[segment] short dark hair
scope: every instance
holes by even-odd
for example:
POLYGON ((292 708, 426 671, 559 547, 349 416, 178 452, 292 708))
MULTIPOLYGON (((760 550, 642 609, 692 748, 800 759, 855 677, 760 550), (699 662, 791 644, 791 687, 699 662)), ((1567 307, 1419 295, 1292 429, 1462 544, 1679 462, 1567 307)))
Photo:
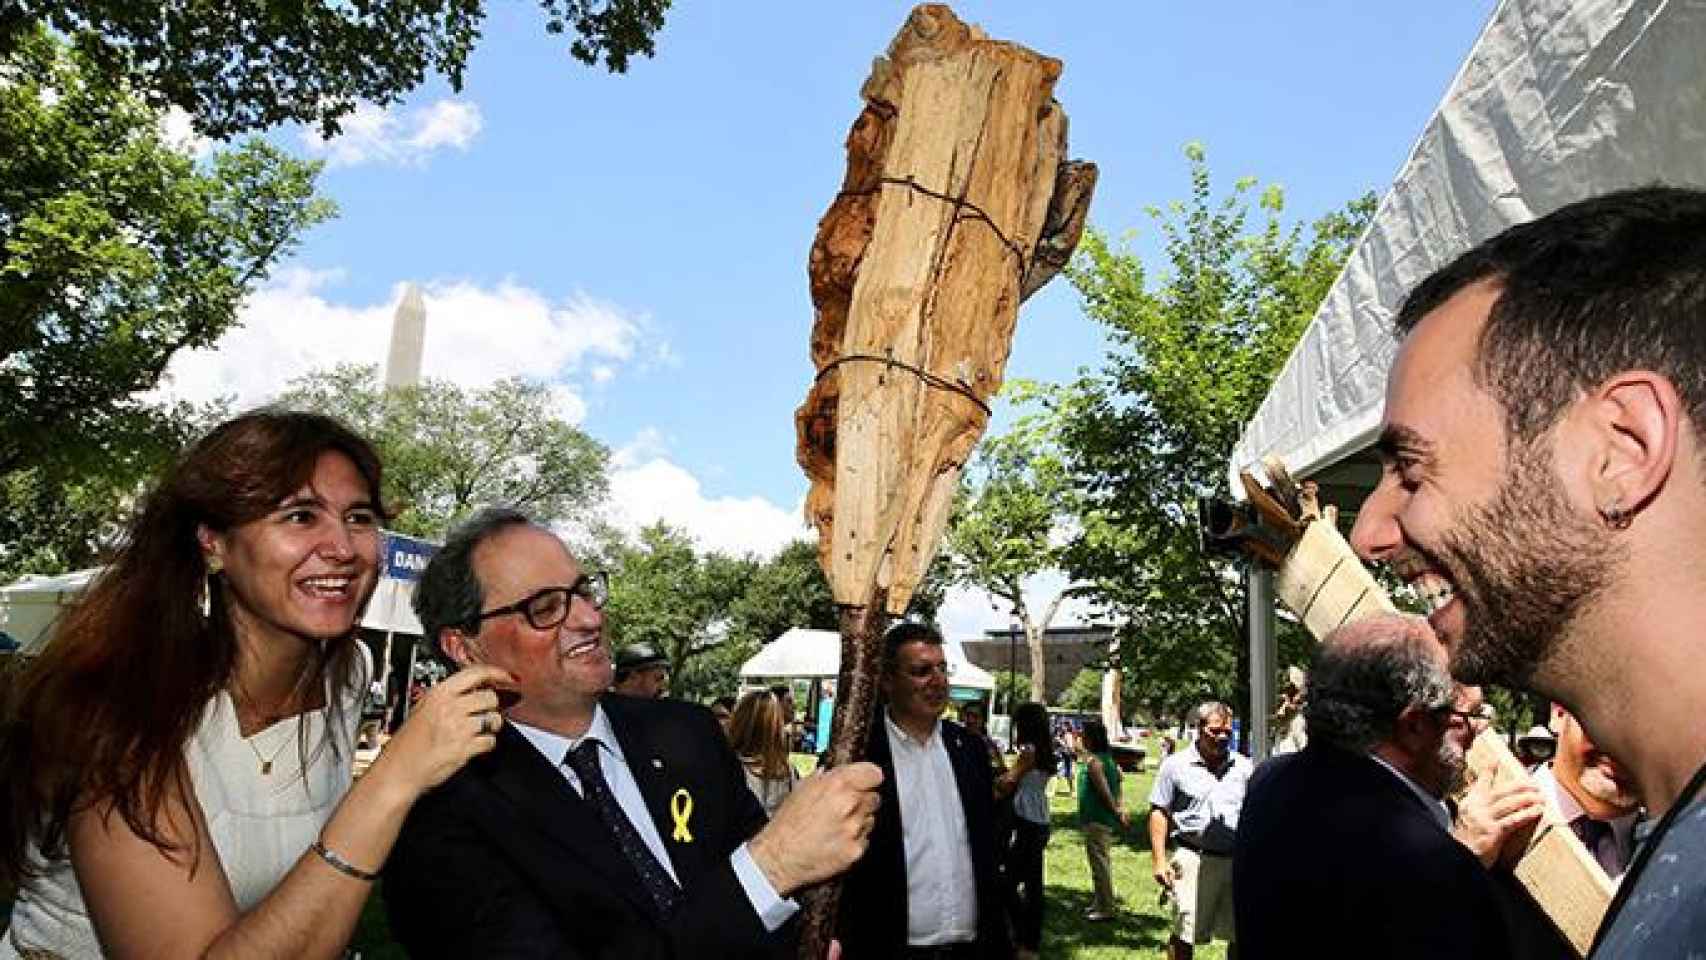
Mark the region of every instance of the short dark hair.
POLYGON ((1412 705, 1431 711, 1450 708, 1457 688, 1430 645, 1438 642, 1414 621, 1394 615, 1339 628, 1322 646, 1308 675, 1305 714, 1309 738, 1356 752, 1366 752, 1394 735, 1399 714, 1412 705), (1354 631, 1361 636, 1350 640, 1344 631, 1354 631))
POLYGON ((944 644, 944 637, 933 625, 916 621, 903 621, 889 628, 884 637, 884 672, 892 671, 897 663, 898 650, 907 643, 920 642, 940 646, 944 644))
POLYGON ((1409 294, 1393 323, 1399 335, 1408 335, 1421 320, 1465 288, 1486 280, 1497 284, 1499 293, 1479 338, 1474 376, 1505 409, 1507 432, 1527 442, 1548 428, 1581 390, 1590 389, 1621 370, 1651 369, 1673 381, 1698 433, 1706 437, 1706 191, 1656 185, 1615 192, 1567 205, 1537 220, 1512 227, 1473 248, 1427 278, 1409 294))
POLYGON ((450 628, 460 628, 470 633, 477 632, 477 619, 484 606, 483 588, 474 572, 471 556, 480 545, 502 531, 517 526, 532 526, 532 520, 520 511, 506 507, 487 507, 476 512, 451 530, 444 543, 435 553, 423 571, 412 600, 412 606, 432 647, 447 658, 442 646, 442 632, 450 628))

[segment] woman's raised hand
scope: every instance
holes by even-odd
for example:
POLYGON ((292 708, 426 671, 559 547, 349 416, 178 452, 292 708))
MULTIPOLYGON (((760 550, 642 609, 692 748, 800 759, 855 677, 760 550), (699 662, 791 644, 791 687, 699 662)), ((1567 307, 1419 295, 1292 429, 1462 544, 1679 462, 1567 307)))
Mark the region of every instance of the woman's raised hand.
POLYGON ((469 665, 433 687, 422 696, 399 731, 387 744, 378 762, 390 760, 397 772, 413 783, 417 792, 423 792, 445 781, 473 757, 491 750, 496 746, 496 735, 503 723, 497 689, 507 687, 515 679, 508 671, 489 665, 469 665))

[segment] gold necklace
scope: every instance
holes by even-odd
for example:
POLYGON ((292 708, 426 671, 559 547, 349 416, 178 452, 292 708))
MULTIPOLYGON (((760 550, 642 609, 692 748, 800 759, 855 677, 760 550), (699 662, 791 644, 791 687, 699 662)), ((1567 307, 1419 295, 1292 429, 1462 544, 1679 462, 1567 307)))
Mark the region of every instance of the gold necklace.
MULTIPOLYGON (((260 764, 260 773, 264 776, 269 776, 272 770, 274 762, 294 738, 287 738, 278 748, 273 751, 271 757, 265 757, 254 744, 252 739, 244 739, 244 743, 248 746, 255 755, 260 764)), ((300 725, 300 717, 297 724, 300 725)))

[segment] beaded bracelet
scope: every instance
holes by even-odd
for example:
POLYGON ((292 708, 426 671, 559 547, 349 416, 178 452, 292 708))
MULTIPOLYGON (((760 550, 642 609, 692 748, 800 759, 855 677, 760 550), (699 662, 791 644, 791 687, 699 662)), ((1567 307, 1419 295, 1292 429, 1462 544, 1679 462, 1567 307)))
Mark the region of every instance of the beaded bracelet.
POLYGON ((327 848, 321 840, 316 839, 311 846, 312 850, 324 861, 334 869, 352 878, 366 882, 373 882, 378 878, 378 874, 361 869, 327 848))

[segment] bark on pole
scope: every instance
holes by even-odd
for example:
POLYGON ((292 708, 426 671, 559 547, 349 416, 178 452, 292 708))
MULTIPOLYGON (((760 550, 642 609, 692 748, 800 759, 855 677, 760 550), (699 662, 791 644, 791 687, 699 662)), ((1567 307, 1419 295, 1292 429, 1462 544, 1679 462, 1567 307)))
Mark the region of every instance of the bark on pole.
MULTIPOLYGON (((805 511, 819 533, 820 560, 842 613, 843 658, 829 751, 832 764, 861 760, 876 698, 882 629, 890 616, 902 616, 938 545, 962 468, 988 423, 988 404, 1001 385, 1020 302, 1060 270, 1077 244, 1095 180, 1094 165, 1066 161, 1066 116, 1052 96, 1061 63, 1016 45, 990 39, 939 4, 916 7, 862 87, 865 105, 847 137, 847 177, 821 222, 810 254, 809 274, 816 317, 810 341, 817 379, 796 415, 798 459, 811 482, 805 511)), ((819 960, 834 926, 834 892, 812 894, 800 956, 819 960)))

